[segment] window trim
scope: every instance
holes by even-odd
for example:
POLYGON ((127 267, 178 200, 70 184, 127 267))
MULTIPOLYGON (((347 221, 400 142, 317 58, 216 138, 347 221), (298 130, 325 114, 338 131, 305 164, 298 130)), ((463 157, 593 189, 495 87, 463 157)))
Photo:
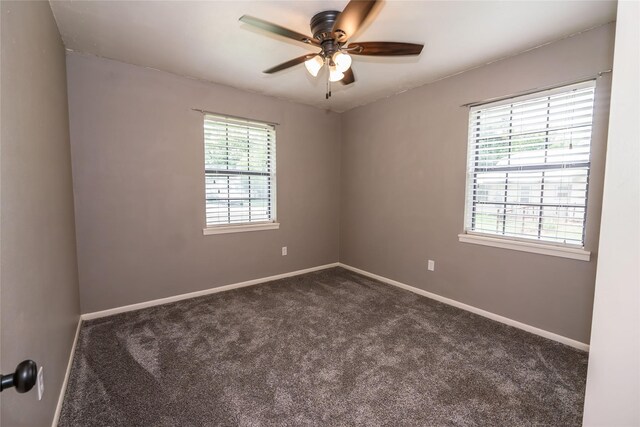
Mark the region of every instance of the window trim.
POLYGON ((583 261, 590 261, 591 252, 587 251, 580 247, 574 247, 567 245, 563 246, 559 246, 552 243, 540 243, 531 241, 527 241, 514 238, 497 236, 471 232, 466 232, 458 235, 459 242, 500 248, 551 256, 566 258, 583 261))
MULTIPOLYGON (((587 191, 585 197, 585 219, 583 223, 583 245, 577 245, 566 243, 561 243, 494 234, 490 234, 467 230, 470 205, 468 201, 469 179, 468 169, 465 170, 465 192, 463 226, 463 233, 457 235, 459 242, 481 245, 573 259, 584 261, 589 261, 591 252, 585 249, 588 211, 587 213, 589 197, 588 190, 590 182, 591 148, 592 140, 590 140, 590 157, 588 162, 587 191)), ((594 108, 595 110, 597 84, 596 79, 590 79, 582 82, 560 86, 520 95, 479 104, 469 105, 468 120, 474 110, 489 108, 512 103, 517 99, 517 102, 525 102, 532 99, 554 95, 565 92, 569 89, 578 89, 592 87, 594 91, 594 108)), ((471 147, 471 137, 467 126, 467 169, 469 160, 469 151, 471 147)))
MULTIPOLYGON (((277 180, 276 159, 273 157, 272 173, 254 172, 244 173, 241 175, 251 175, 268 176, 273 180, 274 184, 271 188, 272 198, 273 202, 271 208, 272 214, 271 219, 267 221, 224 224, 219 224, 207 225, 206 212, 206 189, 205 192, 205 226, 203 229, 203 235, 208 235, 234 233, 254 231, 274 230, 279 228, 280 224, 277 219, 277 180)), ((239 122, 245 122, 249 124, 259 124, 272 129, 274 133, 274 144, 272 148, 275 156, 275 135, 277 123, 266 122, 261 120, 251 119, 199 110, 203 115, 203 122, 206 122, 207 116, 222 120, 226 119, 239 122)), ((228 173, 228 170, 224 170, 209 168, 205 165, 204 174, 206 182, 207 173, 228 173)), ((206 139, 203 125, 203 140, 206 145, 206 139)))
POLYGON ((259 231, 279 229, 280 223, 276 222, 265 222, 261 223, 248 223, 238 224, 224 225, 210 226, 203 229, 203 235, 207 235, 222 234, 242 232, 259 231))

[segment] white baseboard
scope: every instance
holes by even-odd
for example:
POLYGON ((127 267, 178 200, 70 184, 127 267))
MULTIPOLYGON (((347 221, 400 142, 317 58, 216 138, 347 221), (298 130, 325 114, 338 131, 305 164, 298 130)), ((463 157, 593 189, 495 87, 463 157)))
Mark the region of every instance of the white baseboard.
POLYGON ((339 266, 352 271, 377 280, 415 293, 438 301, 453 306, 508 325, 543 337, 585 351, 589 351, 589 345, 530 325, 490 312, 462 303, 458 301, 435 294, 382 276, 341 263, 339 263, 339 266))
MULTIPOLYGON (((101 311, 82 314, 80 320, 91 320, 116 314, 164 304, 249 286, 339 266, 363 275, 444 303, 488 318, 561 343, 585 351, 589 351, 589 345, 585 343, 514 320, 476 307, 433 293, 363 270, 341 263, 338 262, 256 279, 247 281, 169 297, 148 301, 101 311)), ((63 387, 66 387, 66 378, 63 387)))
POLYGON ((72 366, 78 339, 81 328, 82 322, 82 318, 79 318, 74 339, 70 353, 67 367, 64 379, 61 388, 54 416, 52 423, 52 427, 57 427, 63 403, 70 374, 72 366))
POLYGON ((200 291, 193 292, 144 302, 114 308, 96 312, 86 313, 81 315, 81 320, 89 320, 109 316, 120 313, 137 310, 149 307, 166 304, 178 301, 230 290, 254 285, 267 282, 317 271, 339 266, 338 262, 309 268, 276 275, 233 284, 225 285, 200 291))

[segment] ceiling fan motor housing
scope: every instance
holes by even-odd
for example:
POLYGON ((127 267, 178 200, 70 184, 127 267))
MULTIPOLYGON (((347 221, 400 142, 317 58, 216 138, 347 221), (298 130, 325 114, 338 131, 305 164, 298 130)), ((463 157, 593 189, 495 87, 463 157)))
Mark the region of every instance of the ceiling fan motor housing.
POLYGON ((340 11, 328 10, 319 13, 313 16, 310 22, 310 25, 313 37, 322 43, 328 40, 333 40, 333 29, 335 21, 340 14, 340 11))

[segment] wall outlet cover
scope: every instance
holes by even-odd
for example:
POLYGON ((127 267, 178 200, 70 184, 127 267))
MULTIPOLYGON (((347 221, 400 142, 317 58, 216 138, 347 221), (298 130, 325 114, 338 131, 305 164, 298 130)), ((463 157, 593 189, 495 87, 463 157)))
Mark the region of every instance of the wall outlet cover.
POLYGON ((43 366, 40 366, 37 377, 37 384, 38 400, 42 400, 42 398, 44 391, 44 385, 43 370, 43 366))
POLYGON ((435 264, 434 260, 428 260, 428 270, 430 271, 434 271, 435 269, 435 264))
POLYGON ((287 247, 285 246, 286 247, 282 247, 282 256, 286 256, 287 254, 287 247))

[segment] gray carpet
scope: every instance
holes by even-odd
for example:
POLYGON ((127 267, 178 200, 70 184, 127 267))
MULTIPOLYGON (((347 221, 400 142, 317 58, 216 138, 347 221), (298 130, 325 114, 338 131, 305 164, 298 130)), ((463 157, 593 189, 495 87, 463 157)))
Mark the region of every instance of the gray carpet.
POLYGON ((294 426, 317 425, 523 426, 528 425, 568 426, 581 424, 588 354, 338 268, 85 322, 80 335, 59 426, 294 426))

